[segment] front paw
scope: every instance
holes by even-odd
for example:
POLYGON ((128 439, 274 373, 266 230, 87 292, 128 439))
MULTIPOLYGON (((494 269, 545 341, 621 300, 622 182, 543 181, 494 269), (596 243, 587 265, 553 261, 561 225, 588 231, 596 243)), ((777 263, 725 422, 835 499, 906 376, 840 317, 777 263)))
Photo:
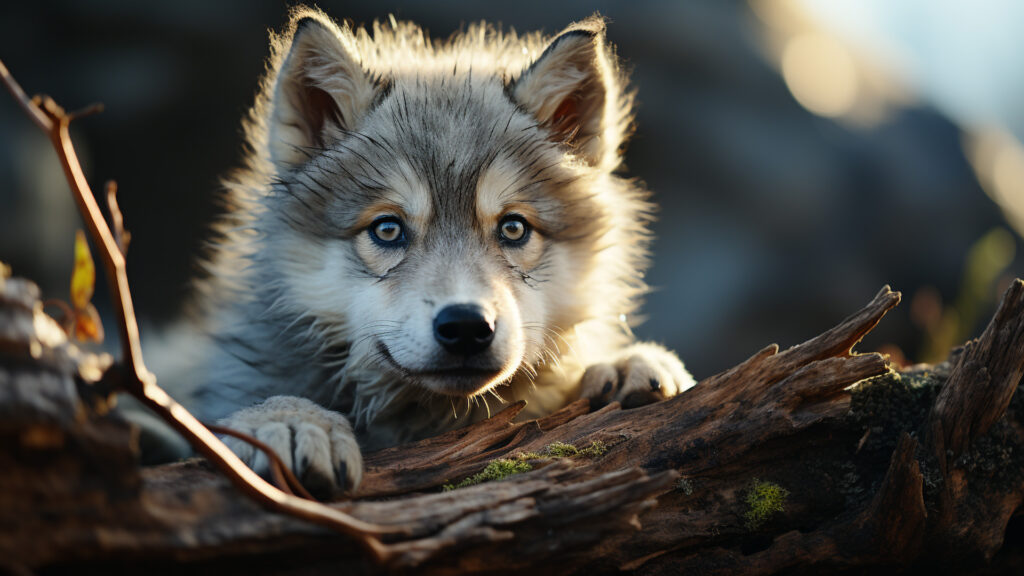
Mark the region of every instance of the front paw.
POLYGON ((612 401, 619 401, 624 408, 631 408, 670 398, 694 385, 695 381, 675 354, 658 345, 647 343, 639 343, 624 349, 609 362, 590 365, 581 379, 581 397, 589 398, 593 407, 602 406, 612 401))
MULTIPOLYGON (((307 399, 291 396, 274 396, 257 405, 241 410, 217 423, 221 425, 254 437, 269 446, 296 475, 306 489, 319 498, 335 497, 346 491, 352 492, 360 483, 363 471, 362 456, 350 425, 343 415, 326 409, 307 399)), ((265 454, 240 439, 225 436, 224 443, 256 472, 265 477, 269 477, 269 463, 265 454)))

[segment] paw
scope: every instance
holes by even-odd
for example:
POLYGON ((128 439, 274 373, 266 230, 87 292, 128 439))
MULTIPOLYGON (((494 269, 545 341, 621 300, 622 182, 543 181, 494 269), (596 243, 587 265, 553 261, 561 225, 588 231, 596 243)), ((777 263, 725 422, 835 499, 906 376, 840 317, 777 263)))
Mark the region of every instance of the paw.
POLYGON ((608 363, 595 364, 588 367, 581 380, 581 397, 590 399, 593 407, 602 406, 612 401, 619 401, 624 408, 631 408, 670 398, 694 385, 695 381, 675 354, 655 344, 639 343, 624 349, 608 363))
MULTIPOLYGON (((323 408, 308 399, 290 396, 274 396, 257 405, 241 410, 217 423, 254 437, 269 446, 295 474, 306 489, 319 498, 335 497, 346 491, 351 492, 359 485, 364 470, 361 453, 350 425, 343 415, 323 408)), ((265 454, 240 439, 223 437, 225 444, 256 472, 265 478, 269 476, 269 463, 265 454)))

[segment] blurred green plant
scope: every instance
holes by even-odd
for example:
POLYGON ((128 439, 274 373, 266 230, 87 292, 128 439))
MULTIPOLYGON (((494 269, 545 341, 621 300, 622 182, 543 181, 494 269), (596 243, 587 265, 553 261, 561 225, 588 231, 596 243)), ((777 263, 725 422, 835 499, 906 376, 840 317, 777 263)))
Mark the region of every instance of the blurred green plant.
POLYGON ((980 319, 988 314, 1001 290, 1001 280, 1016 256, 1016 239, 1010 231, 1002 227, 997 227, 986 233, 971 246, 965 259, 960 289, 952 305, 943 307, 940 295, 933 289, 923 289, 916 294, 911 304, 911 320, 924 331, 924 339, 917 360, 921 362, 936 363, 945 360, 953 347, 962 343, 972 336, 980 319))

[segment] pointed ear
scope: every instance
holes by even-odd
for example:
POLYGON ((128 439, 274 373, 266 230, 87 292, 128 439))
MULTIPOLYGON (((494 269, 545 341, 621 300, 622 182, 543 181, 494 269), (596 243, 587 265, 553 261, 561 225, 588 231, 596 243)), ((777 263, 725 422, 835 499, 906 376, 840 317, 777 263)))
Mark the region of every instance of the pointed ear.
POLYGON ((612 123, 618 124, 617 119, 607 117, 607 103, 618 101, 618 77, 614 61, 605 46, 605 21, 595 16, 568 28, 551 41, 539 58, 528 67, 512 86, 513 99, 549 129, 553 140, 569 144, 580 155, 592 164, 604 163, 609 152, 616 153, 620 142, 609 142, 604 130, 612 123))
POLYGON ((295 166, 308 158, 306 148, 324 146, 341 138, 344 130, 355 129, 371 106, 377 92, 375 82, 361 67, 353 35, 348 28, 340 29, 324 17, 306 14, 298 17, 293 21, 291 34, 285 36, 279 48, 285 55, 279 67, 273 87, 269 125, 269 148, 272 161, 281 166, 295 166))

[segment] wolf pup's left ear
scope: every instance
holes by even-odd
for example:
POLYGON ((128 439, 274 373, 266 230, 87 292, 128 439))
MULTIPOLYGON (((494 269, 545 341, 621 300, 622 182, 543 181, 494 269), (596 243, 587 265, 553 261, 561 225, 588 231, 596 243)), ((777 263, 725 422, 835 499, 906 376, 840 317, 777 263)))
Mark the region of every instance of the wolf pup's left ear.
POLYGON ((621 110, 619 92, 620 79, 614 57, 605 44, 605 20, 595 16, 571 26, 552 40, 541 55, 522 74, 511 87, 514 100, 539 120, 549 131, 553 140, 566 143, 591 164, 617 163, 618 149, 621 144, 625 112, 621 110))
POLYGON ((355 129, 373 102, 377 92, 377 86, 360 64, 354 37, 348 28, 340 28, 320 14, 305 14, 294 17, 290 35, 285 35, 278 49, 286 52, 277 72, 272 92, 268 137, 271 159, 280 166, 288 167, 301 163, 309 157, 310 148, 322 147, 343 137, 343 131, 355 129))

